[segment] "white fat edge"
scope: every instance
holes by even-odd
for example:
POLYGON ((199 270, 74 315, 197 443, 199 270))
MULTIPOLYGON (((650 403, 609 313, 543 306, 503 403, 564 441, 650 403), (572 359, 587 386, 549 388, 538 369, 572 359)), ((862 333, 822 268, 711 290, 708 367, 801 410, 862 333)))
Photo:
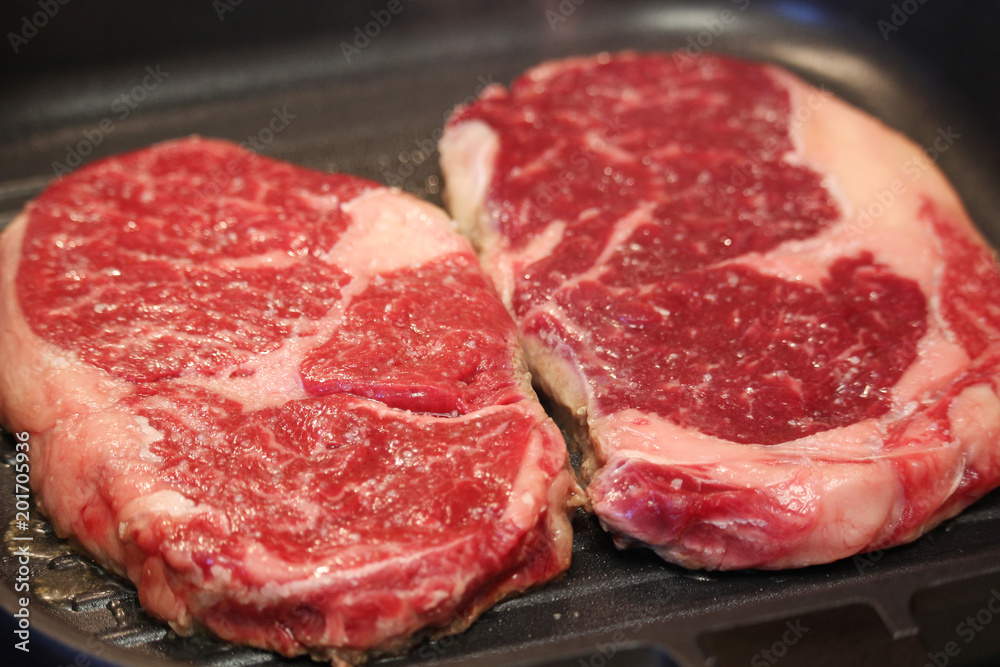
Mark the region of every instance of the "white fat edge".
MULTIPOLYGON (((308 398, 300 375, 299 366, 304 357, 321 341, 325 340, 323 336, 299 337, 293 335, 281 342, 280 348, 252 357, 247 363, 227 367, 212 376, 185 374, 183 384, 201 387, 221 396, 241 403, 245 412, 252 412, 271 407, 279 407, 290 401, 308 398)), ((324 319, 340 321, 340 308, 336 316, 324 319)))
MULTIPOLYGON (((813 114, 809 114, 807 120, 791 130, 798 160, 824 177, 824 183, 841 209, 841 220, 814 237, 784 243, 761 256, 747 255, 748 262, 759 271, 789 280, 803 281, 817 286, 828 274, 828 266, 838 258, 867 252, 896 275, 914 280, 928 299, 928 331, 918 343, 918 356, 892 390, 893 408, 882 422, 905 416, 922 396, 932 394, 959 372, 967 360, 965 353, 948 338, 948 330, 940 310, 939 282, 943 267, 937 238, 929 221, 920 216, 922 185, 926 185, 932 194, 947 186, 935 170, 922 175, 924 182, 904 183, 904 189, 874 222, 862 229, 859 216, 865 212, 864 202, 855 203, 843 187, 835 170, 827 168, 824 160, 836 162, 836 153, 857 152, 836 144, 825 149, 832 154, 811 154, 801 135, 813 114), (935 377, 939 379, 929 387, 929 380, 935 377)), ((795 109, 805 94, 823 95, 825 110, 852 127, 861 127, 883 139, 886 155, 903 166, 903 158, 919 150, 916 145, 824 91, 819 91, 784 72, 777 77, 786 83, 795 109)), ((858 196, 858 184, 853 182, 854 197, 858 196)))
POLYGON ((820 166, 810 162, 808 147, 801 130, 809 121, 818 109, 833 100, 835 96, 829 90, 817 88, 785 70, 774 66, 767 68, 768 73, 775 83, 785 90, 789 97, 788 136, 793 147, 781 157, 790 164, 807 167, 823 176, 831 175, 820 166), (801 119, 796 117, 800 111, 804 112, 801 119))
POLYGON ((134 418, 139 430, 139 438, 138 442, 139 446, 138 455, 141 460, 148 463, 161 463, 164 459, 150 449, 150 445, 163 439, 163 433, 154 428, 146 417, 137 414, 134 418))
POLYGON ((841 183, 839 175, 820 162, 813 159, 804 136, 804 128, 819 109, 829 103, 838 101, 835 95, 828 90, 813 86, 784 70, 776 67, 768 67, 770 74, 789 96, 789 124, 788 135, 793 147, 782 155, 782 159, 792 165, 806 167, 821 176, 821 184, 835 202, 841 214, 841 221, 854 219, 854 205, 841 183), (808 110, 800 121, 795 117, 800 110, 808 110))
MULTIPOLYGON (((342 288, 340 301, 322 320, 299 319, 293 322, 293 332, 277 349, 254 356, 245 363, 225 368, 211 376, 189 373, 183 375, 183 383, 205 388, 217 394, 240 402, 248 412, 281 405, 289 401, 308 398, 299 371, 302 360, 317 344, 326 340, 342 325, 344 313, 354 299, 384 272, 421 264, 451 253, 473 253, 467 242, 451 230, 451 222, 441 210, 398 191, 383 188, 367 192, 343 205, 343 210, 352 216, 351 224, 323 260, 349 273, 350 282, 342 288), (392 243, 405 238, 407 243, 392 243)), ((247 260, 251 265, 258 265, 263 257, 277 263, 292 263, 296 260, 285 253, 272 254, 247 260)))
POLYGON ((280 250, 273 250, 265 253, 235 258, 219 258, 213 261, 213 265, 222 268, 258 268, 262 267, 275 268, 287 268, 299 264, 301 259, 288 251, 280 250))
MULTIPOLYGON (((556 386, 556 397, 578 416, 582 416, 589 411, 594 399, 593 385, 585 378, 582 368, 571 348, 567 345, 559 344, 555 346, 537 336, 523 335, 523 346, 530 367, 537 369, 544 365, 564 366, 564 373, 560 374, 560 379, 570 380, 571 386, 566 387, 566 397, 556 386), (538 341, 537 349, 533 342, 538 341)), ((589 330, 582 328, 567 317, 565 311, 551 299, 532 308, 523 319, 540 314, 545 314, 557 322, 568 331, 571 337, 577 340, 585 341, 590 338, 589 330)), ((541 382, 547 383, 546 374, 539 373, 541 382)), ((610 374, 614 374, 614 369, 604 366, 604 370, 610 374)))
POLYGON ((6 365, 0 375, 0 386, 7 386, 14 397, 8 400, 8 409, 14 411, 20 405, 31 414, 31 419, 22 423, 23 427, 39 432, 50 430, 65 412, 95 412, 110 407, 135 390, 132 385, 84 361, 77 352, 60 347, 42 338, 31 329, 22 310, 15 285, 23 242, 33 204, 29 204, 0 234, 0 284, 5 288, 0 291, 0 351, 7 358, 17 358, 21 363, 6 365), (53 401, 51 388, 53 382, 60 386, 60 396, 53 401), (34 388, 25 392, 25 387, 34 388))
POLYGON ((209 571, 212 582, 213 589, 220 589, 230 591, 232 590, 232 582, 233 578, 231 569, 216 563, 209 567, 209 571))
MULTIPOLYGON (((925 217, 921 221, 928 230, 928 235, 933 238, 935 247, 939 255, 939 261, 935 263, 932 279, 933 287, 928 298, 928 308, 932 326, 942 330, 946 339, 959 346, 958 338, 952 330, 951 326, 944 314, 942 307, 942 287, 948 266, 944 260, 945 251, 943 247, 949 241, 941 238, 930 219, 925 217)), ((994 328, 989 325, 979 313, 975 313, 972 323, 989 338, 995 334, 994 328)), ((980 236, 977 231, 973 238, 982 243, 986 243, 980 236)), ((993 253, 993 249, 987 244, 987 248, 993 253)), ((966 223, 972 223, 966 217, 966 223)), ((956 219, 957 223, 962 221, 956 219)), ((974 270, 969 266, 970 271, 974 270)))
POLYGON ((654 221, 653 212, 657 204, 650 202, 641 202, 637 207, 617 220, 605 245, 591 270, 573 280, 577 283, 583 280, 597 279, 603 268, 615 253, 622 249, 628 239, 640 225, 654 221))
POLYGON ((532 428, 529 437, 529 442, 512 485, 508 504, 502 516, 501 521, 509 522, 522 531, 529 531, 534 527, 542 509, 548 500, 547 490, 550 479, 537 463, 546 457, 543 434, 539 428, 532 428))
POLYGON ((772 469, 782 466, 836 466, 911 456, 920 451, 936 451, 938 447, 921 444, 884 450, 884 440, 888 426, 914 413, 922 404, 911 400, 877 419, 869 419, 774 445, 747 444, 734 442, 675 425, 668 420, 632 409, 593 419, 592 433, 608 450, 608 461, 639 459, 658 465, 685 468, 710 466, 712 478, 745 467, 767 475, 772 469))
POLYGON ((726 530, 741 529, 750 526, 760 528, 766 527, 770 524, 768 520, 761 518, 732 516, 722 519, 704 519, 699 523, 712 525, 721 530, 726 530))
POLYGON ((965 350, 958 344, 950 340, 945 330, 940 327, 936 319, 929 312, 928 321, 928 330, 918 342, 915 357, 902 376, 891 389, 892 407, 889 415, 885 416, 882 420, 889 420, 906 416, 926 400, 934 400, 944 388, 950 384, 968 368, 970 360, 965 350))
MULTIPOLYGON (((969 359, 966 352, 950 337, 942 317, 937 291, 931 291, 927 306, 927 331, 916 343, 917 351, 914 359, 901 378, 890 389, 892 403, 891 412, 883 421, 900 416, 906 405, 934 393, 952 380, 968 366, 969 359)), ((804 283, 820 289, 822 281, 828 277, 828 267, 823 258, 810 257, 788 244, 780 249, 764 255, 750 255, 739 258, 722 266, 747 266, 758 272, 792 282, 804 283)))
POLYGON ((995 445, 1000 438, 1000 400, 995 389, 988 382, 967 387, 955 398, 949 408, 948 415, 951 426, 953 441, 962 447, 966 467, 981 470, 996 470, 1000 463, 1000 450, 995 445))
MULTIPOLYGON (((507 250, 492 253, 485 262, 506 304, 512 303, 515 277, 536 262, 548 257, 563 239, 567 226, 565 220, 555 220, 536 236, 522 249, 517 251, 507 250)), ((648 203, 641 203, 633 210, 621 217, 614 225, 613 230, 593 265, 585 271, 564 281, 559 290, 568 290, 585 281, 598 280, 605 271, 607 263, 615 253, 619 251, 627 240, 639 226, 652 220, 652 212, 656 205, 648 203)))
MULTIPOLYGON (((822 104, 802 122, 789 128, 795 150, 786 157, 789 162, 803 164, 820 174, 842 212, 840 221, 808 239, 786 242, 763 254, 735 258, 732 264, 744 263, 765 274, 818 286, 828 275, 828 266, 838 258, 870 252, 875 260, 897 275, 915 280, 928 300, 928 331, 918 344, 918 355, 899 382, 892 388, 893 406, 885 421, 904 416, 922 396, 931 394, 960 370, 966 354, 948 339, 947 327, 940 312, 939 282, 943 268, 937 239, 929 222, 919 215, 922 194, 947 195, 947 185, 936 170, 929 170, 916 182, 904 181, 901 171, 906 157, 914 155, 920 150, 915 144, 825 91, 820 91, 777 69, 775 77, 784 84, 792 99, 792 115, 802 105, 804 96, 821 96, 822 104), (845 174, 852 181, 844 185, 837 170, 827 166, 845 160, 844 153, 858 154, 851 146, 835 141, 816 150, 806 144, 803 134, 818 131, 809 127, 814 117, 831 114, 858 134, 874 134, 890 166, 897 165, 896 173, 876 166, 870 183, 854 174, 845 174), (880 216, 872 216, 870 208, 877 199, 865 195, 890 189, 896 179, 903 184, 901 193, 892 193, 893 201, 880 216), (867 213, 874 222, 862 224, 860 216, 867 213), (928 389, 928 381, 933 377, 943 378, 928 389)), ((942 196, 946 205, 951 196, 942 196)))
MULTIPOLYGON (((535 528, 547 509, 555 513, 549 515, 549 529, 555 528, 557 534, 552 541, 557 542, 565 537, 561 532, 557 516, 565 505, 569 492, 566 482, 560 479, 560 474, 570 475, 566 472, 551 476, 544 471, 540 463, 545 460, 560 456, 563 467, 567 463, 565 446, 557 427, 533 401, 504 406, 491 406, 478 411, 478 415, 514 411, 534 417, 537 421, 529 434, 529 440, 515 478, 512 483, 508 504, 500 520, 526 532, 535 528)), ((501 437, 507 425, 503 424, 481 434, 481 438, 501 437)))
POLYGON ((344 204, 343 209, 353 220, 324 259, 328 262, 340 267, 353 276, 366 277, 410 267, 415 267, 453 253, 472 253, 467 241, 453 232, 450 218, 438 208, 398 191, 383 188, 367 192, 344 204))
POLYGON ((491 251, 484 252, 483 263, 504 303, 510 308, 513 303, 515 288, 515 277, 519 275, 528 267, 549 255, 561 241, 565 233, 566 223, 561 220, 556 220, 548 225, 540 234, 535 235, 523 249, 516 251, 506 250, 501 252, 496 245, 491 246, 491 251))
MULTIPOLYGON (((304 357, 319 344, 328 340, 343 323, 344 314, 353 299, 369 286, 368 276, 353 277, 341 290, 340 299, 322 319, 298 318, 292 322, 292 330, 277 349, 254 355, 245 363, 224 367, 210 377, 194 372, 182 374, 184 384, 200 387, 242 404, 247 413, 271 407, 278 407, 290 401, 310 398, 303 385, 299 369, 304 357)), ((281 251, 273 260, 280 265, 294 264, 300 261, 281 251)), ((262 256, 256 256, 250 265, 258 265, 262 256)))
POLYGON ((144 525, 150 522, 154 516, 159 517, 182 518, 208 512, 213 513, 225 520, 225 517, 208 506, 196 504, 194 501, 175 490, 165 489, 140 496, 126 504, 118 514, 118 538, 124 541, 130 529, 141 530, 144 525))
POLYGON ((847 461, 866 460, 879 453, 883 434, 879 420, 870 419, 775 445, 745 444, 727 440, 677 425, 667 419, 634 409, 629 409, 608 415, 597 417, 592 420, 592 433, 606 448, 609 460, 637 458, 661 465, 680 466, 729 465, 792 462, 799 466, 813 458, 847 461), (830 448, 831 441, 838 443, 835 451, 830 448))
POLYGON ((816 88, 783 70, 770 68, 771 76, 790 94, 790 136, 793 148, 782 156, 787 162, 807 167, 821 176, 821 182, 840 210, 840 219, 809 239, 787 241, 761 255, 750 254, 741 259, 764 272, 790 280, 818 285, 827 274, 827 267, 838 258, 871 252, 876 261, 889 267, 894 273, 917 281, 925 293, 932 293, 932 282, 927 267, 935 265, 936 253, 931 238, 913 232, 919 206, 918 185, 907 182, 901 195, 895 195, 890 209, 871 224, 863 223, 858 219, 875 200, 870 195, 880 190, 881 180, 902 170, 905 157, 918 149, 894 131, 844 102, 828 91, 816 88), (860 152, 836 139, 831 140, 826 127, 832 125, 831 117, 836 118, 837 132, 858 143, 858 137, 872 134, 882 142, 878 147, 887 159, 861 165, 866 174, 860 177, 856 157, 860 152), (886 163, 897 170, 885 173, 886 163), (800 110, 807 110, 800 119, 795 116, 800 110))
MULTIPOLYGON (((202 388, 223 398, 233 400, 241 404, 244 412, 252 412, 271 407, 279 407, 290 401, 308 398, 299 373, 299 363, 316 344, 313 338, 299 339, 293 337, 285 340, 278 349, 255 356, 244 364, 227 366, 211 376, 194 373, 185 373, 177 381, 185 386, 202 388), (243 375, 248 371, 253 371, 248 375, 243 375)), ((155 400, 154 396, 146 401, 155 400)))
POLYGON ((471 120, 446 128, 439 143, 440 163, 444 175, 449 212, 454 216, 460 230, 471 238, 480 240, 480 245, 495 245, 491 243, 485 244, 481 242, 486 236, 495 239, 496 233, 491 219, 485 210, 485 203, 489 186, 492 181, 496 154, 499 148, 499 136, 487 123, 477 120, 471 120))
POLYGON ((247 411, 280 405, 288 401, 308 398, 299 371, 302 360, 317 344, 328 340, 343 323, 344 314, 355 297, 365 291, 378 274, 407 267, 415 267, 447 254, 472 252, 468 244, 451 230, 451 223, 442 210, 395 190, 380 188, 362 194, 343 205, 343 210, 351 216, 351 222, 332 249, 323 257, 324 261, 345 271, 352 278, 341 290, 340 302, 321 320, 298 319, 293 324, 293 333, 277 349, 256 356, 247 363, 223 369, 212 377, 185 377, 185 382, 201 386, 242 403, 247 411))
POLYGON ((480 263, 509 311, 513 309, 515 278, 523 268, 547 255, 560 242, 566 225, 562 220, 551 223, 521 251, 510 251, 499 232, 498 224, 488 210, 487 203, 488 190, 493 178, 496 155, 499 149, 499 134, 482 120, 468 120, 446 129, 439 143, 440 161, 446 184, 445 198, 459 230, 476 246, 480 263))
MULTIPOLYGON (((840 236, 833 241, 850 253, 871 252, 876 261, 889 267, 894 273, 915 280, 926 294, 934 294, 935 274, 940 264, 940 251, 931 225, 920 214, 925 198, 950 211, 970 224, 954 191, 937 167, 929 164, 915 171, 914 158, 927 159, 923 151, 917 144, 872 116, 850 105, 829 93, 825 93, 824 103, 794 132, 795 136, 810 134, 817 146, 804 145, 802 150, 809 166, 827 178, 843 214, 840 223, 834 227, 840 236), (876 160, 862 160, 857 157, 866 154, 876 155, 876 160)), ((813 91, 817 90, 786 73, 791 88, 813 91)))
POLYGON ((332 186, 328 186, 324 184, 320 188, 325 189, 329 187, 331 191, 318 193, 310 190, 297 190, 295 193, 296 197, 312 205, 315 209, 319 211, 335 213, 339 212, 345 200, 339 193, 332 190, 332 186))

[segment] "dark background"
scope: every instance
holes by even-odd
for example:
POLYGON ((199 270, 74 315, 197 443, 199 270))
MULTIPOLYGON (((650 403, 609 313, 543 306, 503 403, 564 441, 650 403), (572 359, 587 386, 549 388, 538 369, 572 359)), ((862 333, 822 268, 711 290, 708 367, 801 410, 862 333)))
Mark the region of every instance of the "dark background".
MULTIPOLYGON (((309 167, 343 170, 385 182, 413 162, 413 154, 441 125, 443 113, 473 92, 479 74, 503 83, 539 60, 609 48, 677 48, 701 28, 650 24, 663 8, 710 8, 709 17, 736 2, 621 2, 594 0, 500 3, 481 0, 401 0, 405 8, 355 62, 347 64, 339 46, 389 0, 369 3, 188 0, 149 2, 58 0, 0 0, 0 225, 8 220, 54 176, 51 165, 109 114, 109 101, 141 81, 145 67, 162 63, 170 83, 150 92, 148 101, 97 146, 90 159, 194 131, 241 140, 262 126, 275 106, 286 104, 298 119, 266 151, 309 167), (8 37, 46 7, 59 9, 15 54, 8 37), (548 10, 566 18, 554 32, 545 20, 548 10)), ((515 659, 543 660, 545 665, 669 665, 669 654, 716 665, 747 665, 785 631, 785 623, 801 621, 812 630, 779 665, 921 665, 954 638, 958 622, 981 609, 991 589, 1000 587, 1000 499, 997 493, 918 541, 870 559, 779 573, 690 573, 663 563, 645 551, 616 552, 592 518, 577 516, 574 565, 563 580, 497 607, 447 647, 425 645, 392 667, 439 656, 464 665, 495 665, 515 659)), ((982 229, 995 243, 1000 242, 1000 3, 938 0, 750 0, 745 28, 715 40, 711 48, 780 61, 874 114, 926 146, 939 128, 954 125, 964 138, 939 160, 982 229), (878 22, 906 18, 884 39, 878 22)), ((11 617, 0 612, 0 665, 98 665, 96 657, 44 640, 43 629, 67 643, 84 646, 83 636, 64 629, 84 616, 105 632, 101 607, 82 613, 61 610, 45 618, 39 601, 31 660, 11 652, 11 617)), ((156 655, 180 655, 212 665, 270 665, 271 657, 229 653, 243 662, 226 663, 221 648, 166 639, 151 644, 142 664, 157 664, 156 655)), ((1000 617, 949 665, 1000 665, 1000 617)), ((440 204, 436 158, 422 161, 401 186, 440 204)), ((8 563, 0 556, 0 583, 9 586, 8 563)), ((0 468, 0 507, 9 499, 0 468)), ((114 600, 134 605, 134 593, 123 592, 114 600)), ((137 613, 134 627, 158 627, 137 613)))
MULTIPOLYGON (((52 75, 91 71, 96 68, 128 62, 145 62, 173 53, 206 54, 240 47, 263 48, 270 44, 327 36, 339 39, 371 18, 368 12, 385 8, 386 2, 365 2, 250 0, 177 0, 154 2, 119 0, 69 0, 27 44, 21 45, 15 56, 7 33, 21 33, 22 19, 40 11, 39 0, 5 0, 0 5, 0 24, 5 38, 0 46, 0 62, 6 83, 16 89, 52 75)), ((994 73, 1000 62, 998 0, 914 0, 893 2, 881 0, 820 0, 796 2, 753 0, 751 6, 828 7, 838 16, 854 23, 859 30, 881 36, 877 21, 890 19, 895 5, 908 17, 898 30, 888 33, 894 48, 915 54, 936 78, 951 84, 951 95, 960 91, 988 124, 997 122, 1000 92, 994 73), (919 8, 910 15, 905 10, 919 8)), ((440 24, 444 32, 449 24, 460 24, 470 15, 487 24, 508 13, 534 8, 533 14, 542 15, 547 8, 559 11, 560 1, 504 2, 485 0, 401 0, 407 8, 393 19, 402 23, 440 24)))

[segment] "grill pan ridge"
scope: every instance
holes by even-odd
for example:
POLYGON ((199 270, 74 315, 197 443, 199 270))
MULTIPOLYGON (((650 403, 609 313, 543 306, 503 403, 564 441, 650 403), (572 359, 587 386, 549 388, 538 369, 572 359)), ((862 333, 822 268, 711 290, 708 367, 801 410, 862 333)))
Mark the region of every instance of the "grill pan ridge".
MULTIPOLYGON (((873 114, 926 147, 949 128, 959 138, 935 156, 989 241, 1000 245, 1000 134, 994 112, 1000 102, 1000 72, 979 65, 1000 62, 994 31, 1000 24, 1000 7, 961 3, 728 0, 717 2, 613 2, 609 0, 549 0, 503 5, 453 0, 413 0, 366 42, 357 36, 387 4, 292 7, 187 0, 151 17, 110 1, 105 26, 73 3, 66 4, 16 53, 0 92, 7 103, 0 111, 0 223, 5 224, 90 140, 86 161, 192 133, 253 142, 264 154, 314 168, 347 172, 406 189, 440 206, 443 187, 434 146, 450 108, 546 59, 609 50, 706 49, 778 63, 873 114), (262 133, 276 112, 290 119, 281 132, 262 133), (125 118, 115 103, 124 94, 136 105, 125 118), (161 73, 159 82, 136 93, 150 70, 161 73), (105 119, 114 127, 95 141, 105 119)), ((983 621, 1000 586, 1000 493, 996 492, 910 545, 825 565, 784 572, 694 573, 666 564, 645 550, 618 552, 593 518, 580 511, 574 518, 574 563, 563 579, 497 605, 463 634, 419 645, 409 655, 377 661, 376 665, 530 665, 550 667, 625 665, 979 665, 1000 664, 1000 632, 983 621)), ((200 633, 184 639, 142 611, 132 584, 108 574, 57 536, 32 503, 28 526, 18 526, 14 438, 6 434, 0 450, 0 515, 4 537, 0 557, 0 653, 6 665, 273 666, 314 664, 225 643, 200 633), (28 543, 30 654, 14 648, 20 606, 18 549, 28 543)), ((37 3, 16 1, 5 6, 3 25, 17 34, 39 9, 37 3)))

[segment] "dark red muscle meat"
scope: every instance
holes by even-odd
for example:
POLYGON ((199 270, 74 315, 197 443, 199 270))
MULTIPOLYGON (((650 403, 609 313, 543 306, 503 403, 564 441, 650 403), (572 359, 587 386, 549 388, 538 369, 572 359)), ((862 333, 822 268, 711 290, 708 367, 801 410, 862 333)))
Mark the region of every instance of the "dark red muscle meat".
POLYGON ((694 568, 799 567, 910 541, 1000 483, 1000 401, 997 390, 1000 349, 1000 275, 990 253, 943 176, 916 145, 845 103, 775 67, 709 55, 620 53, 546 63, 526 72, 507 89, 495 86, 452 115, 440 148, 452 212, 481 250, 481 261, 517 320, 528 360, 539 384, 579 421, 589 497, 598 516, 620 545, 649 545, 666 559, 694 568))
POLYGON ((33 489, 59 534, 71 536, 98 561, 135 581, 143 607, 184 634, 201 625, 228 640, 340 663, 403 650, 427 634, 460 631, 493 602, 556 576, 569 565, 572 538, 566 510, 574 489, 561 436, 534 398, 518 347, 515 327, 467 245, 440 210, 396 191, 350 176, 319 173, 254 155, 226 142, 189 138, 96 162, 53 183, 3 233, 0 244, 0 417, 9 429, 30 432, 33 489))

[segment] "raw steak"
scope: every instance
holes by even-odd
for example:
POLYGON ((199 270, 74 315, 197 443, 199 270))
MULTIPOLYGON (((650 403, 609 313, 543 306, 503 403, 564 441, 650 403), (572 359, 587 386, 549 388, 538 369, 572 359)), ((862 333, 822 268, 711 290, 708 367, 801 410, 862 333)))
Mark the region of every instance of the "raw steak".
POLYGON ((403 650, 423 635, 459 631, 497 600, 560 574, 569 564, 572 537, 566 507, 574 488, 561 435, 535 399, 519 352, 514 324, 478 266, 473 251, 436 207, 355 177, 315 172, 256 156, 229 143, 191 138, 100 161, 52 184, 4 233, 0 242, 0 413, 7 428, 31 432, 31 480, 38 498, 59 534, 71 536, 100 562, 135 581, 143 607, 184 633, 201 624, 225 639, 336 662, 403 650))
MULTIPOLYGON (((619 546, 642 545, 683 566, 714 569, 802 567, 911 541, 992 489, 1000 478, 1000 401, 996 395, 1000 354, 1000 273, 950 185, 917 146, 855 109, 777 68, 719 57, 623 53, 545 63, 515 80, 509 90, 491 86, 478 101, 454 112, 440 147, 452 212, 481 248, 481 260, 518 322, 527 359, 539 382, 578 422, 592 507, 619 546)), ((955 139, 942 127, 939 144, 955 139)))

